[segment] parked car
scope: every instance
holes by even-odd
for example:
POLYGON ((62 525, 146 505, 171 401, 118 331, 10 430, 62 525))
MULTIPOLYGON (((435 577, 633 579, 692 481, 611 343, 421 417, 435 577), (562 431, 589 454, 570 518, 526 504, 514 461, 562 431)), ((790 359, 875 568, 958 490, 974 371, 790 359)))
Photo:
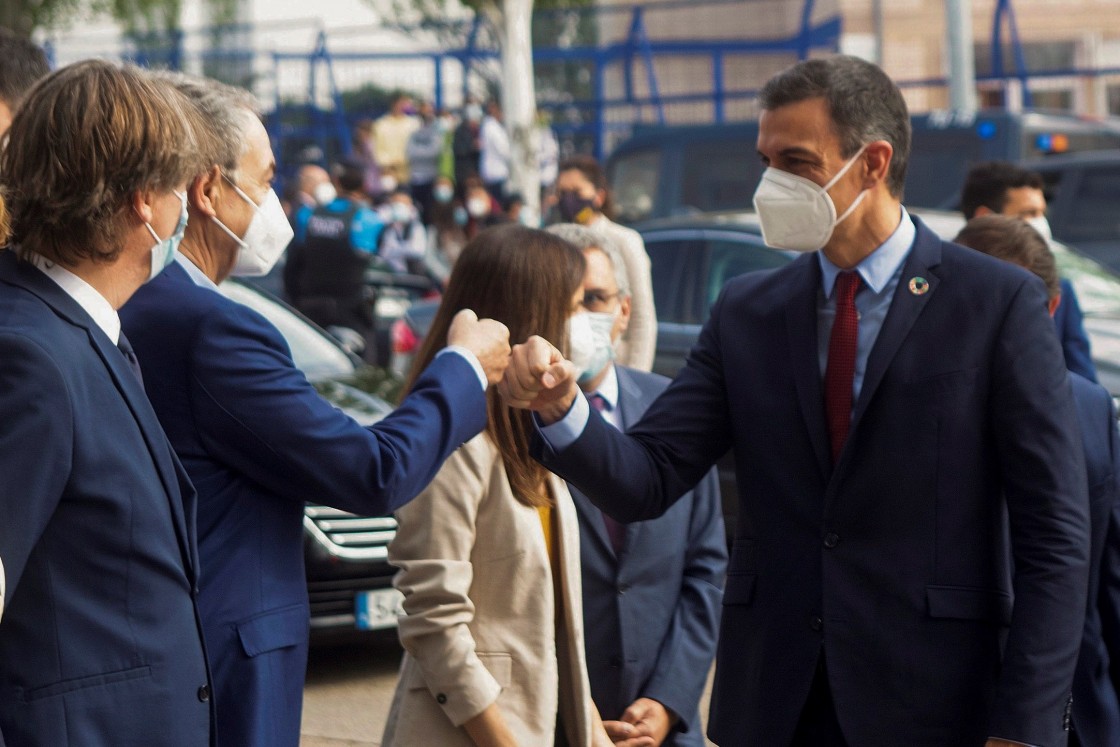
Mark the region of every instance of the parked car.
MULTIPOLYGON (((398 527, 394 518, 361 516, 322 505, 326 496, 307 496, 304 520, 304 550, 313 635, 329 631, 375 630, 395 627, 403 598, 390 584, 396 570, 387 562, 387 547, 398 527)), ((228 280, 219 287, 226 296, 255 310, 273 323, 287 341, 295 363, 328 401, 364 425, 374 423, 392 411, 392 405, 361 387, 382 392, 391 391, 392 383, 345 350, 335 339, 281 301, 239 281, 228 280)))

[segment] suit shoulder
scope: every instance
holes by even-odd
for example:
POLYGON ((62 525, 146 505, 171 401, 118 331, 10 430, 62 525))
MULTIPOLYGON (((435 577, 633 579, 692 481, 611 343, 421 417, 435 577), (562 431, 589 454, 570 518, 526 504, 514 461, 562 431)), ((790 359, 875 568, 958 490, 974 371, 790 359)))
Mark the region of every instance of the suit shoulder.
POLYGON ((1078 409, 1094 410, 1101 412, 1110 412, 1112 407, 1110 394, 1104 387, 1072 371, 1069 374, 1069 379, 1074 398, 1078 405, 1078 409))
POLYGON ((1031 281, 1042 283, 1037 277, 1025 269, 1006 261, 998 259, 979 251, 950 242, 943 241, 941 245, 942 257, 940 268, 943 272, 948 271, 959 280, 983 286, 990 289, 998 286, 1016 288, 1031 281))
POLYGON ((643 371, 624 366, 616 365, 616 369, 621 380, 627 378, 641 390, 643 394, 655 396, 665 389, 672 382, 669 378, 657 373, 643 371))

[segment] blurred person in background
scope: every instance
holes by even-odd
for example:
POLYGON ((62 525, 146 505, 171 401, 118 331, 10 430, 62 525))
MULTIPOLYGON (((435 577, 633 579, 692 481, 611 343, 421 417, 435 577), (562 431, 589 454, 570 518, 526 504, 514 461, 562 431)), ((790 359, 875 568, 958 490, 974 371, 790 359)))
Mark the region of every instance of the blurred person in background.
POLYGON ((507 222, 500 203, 495 197, 484 185, 478 177, 468 179, 463 186, 464 198, 464 207, 467 214, 467 222, 464 227, 468 240, 473 239, 478 233, 486 228, 507 222))
POLYGON ((454 181, 461 189, 469 178, 478 178, 481 152, 480 131, 484 111, 476 99, 468 98, 464 106, 462 119, 454 131, 452 141, 452 150, 454 158, 454 181))
POLYGON ((498 199, 504 195, 510 175, 511 144, 504 123, 503 113, 500 104, 494 99, 487 104, 487 115, 482 121, 479 133, 479 176, 487 190, 498 199))
POLYGON ((121 320, 149 380, 148 394, 174 448, 199 491, 198 523, 201 576, 198 598, 217 699, 216 743, 241 747, 297 747, 309 629, 309 608, 303 558, 303 505, 308 498, 363 515, 384 515, 405 503, 426 485, 446 457, 486 424, 485 388, 500 375, 509 352, 505 328, 492 321, 475 319, 469 311, 454 320, 442 341, 454 346, 417 374, 417 386, 395 411, 373 426, 364 427, 323 399, 295 365, 283 337, 265 318, 219 293, 216 285, 230 276, 251 277, 267 272, 290 238, 291 230, 270 185, 276 164, 254 100, 245 92, 210 80, 164 73, 193 103, 208 128, 207 169, 188 185, 190 222, 172 267, 137 293, 121 311, 121 320))
POLYGON ((362 181, 360 190, 365 193, 367 199, 377 199, 383 192, 382 174, 377 161, 375 151, 375 143, 374 122, 369 119, 361 119, 353 126, 350 160, 362 165, 362 181))
POLYGON ((381 210, 385 225, 379 240, 378 258, 394 272, 427 275, 427 270, 423 264, 428 245, 427 233, 408 190, 399 189, 390 195, 381 210))
MULTIPOLYGON (((497 745, 562 745, 606 747, 611 744, 590 696, 583 644, 578 520, 566 485, 536 464, 528 454, 531 414, 509 410, 492 390, 488 400, 489 421, 485 432, 468 441, 450 457, 430 485, 416 500, 396 512, 399 528, 389 548, 389 561, 399 569, 393 583, 406 597, 397 632, 406 651, 382 741, 386 747, 497 745)), ((573 245, 543 232, 511 224, 486 230, 467 245, 455 266, 446 293, 414 366, 410 388, 433 357, 455 314, 468 307, 507 324, 514 340, 539 332, 566 341, 570 319, 582 300, 583 257, 573 245)))
POLYGON ((589 156, 576 156, 560 164, 556 187, 557 209, 562 221, 580 224, 610 236, 621 251, 632 294, 632 309, 629 327, 617 345, 617 363, 643 371, 651 370, 656 349, 657 321, 654 304, 650 261, 641 236, 634 230, 614 223, 610 218, 613 213, 613 207, 604 171, 596 160, 589 156))
POLYGON ((467 240, 465 230, 469 217, 462 203, 455 195, 455 184, 449 177, 439 176, 433 186, 432 222, 428 231, 430 249, 440 260, 444 267, 451 269, 467 240))
POLYGON ((7 132, 15 110, 31 86, 50 72, 49 64, 43 49, 29 39, 21 37, 8 29, 0 27, 0 139, 7 132))
POLYGON ((325 328, 335 326, 350 328, 361 334, 366 343, 365 360, 376 361, 376 339, 372 295, 365 284, 365 273, 377 251, 384 221, 379 212, 371 207, 363 190, 364 168, 360 162, 345 160, 332 165, 332 170, 338 196, 327 205, 301 211, 297 216, 294 239, 290 248, 284 274, 285 292, 291 303, 314 322, 325 328))
MULTIPOLYGON (((579 517, 585 644, 592 695, 611 737, 617 741, 640 734, 652 737, 655 744, 702 747, 705 743, 699 715, 699 705, 715 652, 727 556, 727 547, 717 475, 714 468, 684 497, 659 518, 622 525, 604 513, 573 485, 568 486, 579 517)), ((582 250, 586 263, 583 287, 584 334, 569 340, 570 353, 584 371, 578 383, 593 408, 614 427, 624 430, 638 421, 654 398, 668 385, 670 379, 613 364, 613 347, 630 319, 630 293, 622 257, 610 238, 577 224, 558 224, 546 229, 582 250)))
MULTIPOLYGON (((1088 605, 1073 684, 1072 727, 1069 744, 1075 747, 1120 744, 1120 703, 1108 665, 1120 658, 1120 535, 1116 521, 1120 516, 1120 438, 1112 399, 1107 390, 1072 370, 1069 379, 1079 420, 1089 488, 1090 562, 1088 605)), ((1045 237, 1022 218, 990 213, 971 219, 956 237, 954 242, 1019 266, 1043 279, 1048 292, 1051 317, 1065 302, 1054 256, 1045 237)))
POLYGON ((294 229, 297 214, 303 209, 312 210, 316 207, 330 204, 338 195, 327 170, 316 164, 304 164, 298 168, 295 177, 291 182, 292 187, 288 196, 286 213, 294 229))
POLYGON ((425 101, 420 104, 419 111, 420 127, 410 135, 406 150, 406 156, 411 172, 409 185, 412 199, 422 220, 426 226, 431 221, 432 189, 440 168, 440 161, 445 149, 446 134, 442 123, 436 118, 433 103, 425 101))
MULTIPOLYGON (((135 68, 88 60, 61 68, 33 87, 15 113, 0 162, 0 188, 10 202, 13 246, 0 254, 0 540, 0 577, 7 573, 3 619, 0 623, 0 744, 24 747, 127 745, 209 746, 214 705, 195 596, 201 574, 195 535, 196 495, 145 395, 144 380, 116 310, 171 262, 188 220, 184 191, 190 178, 205 166, 195 129, 202 126, 189 103, 175 91, 135 68)), ((165 383, 148 375, 149 388, 165 383)))
POLYGON ((397 93, 391 102, 389 111, 373 122, 374 155, 382 177, 381 190, 386 195, 393 192, 398 186, 407 186, 410 182, 410 168, 407 150, 409 141, 413 133, 421 127, 421 122, 414 114, 414 107, 411 97, 403 93, 397 93))
MULTIPOLYGON (((1041 175, 1008 162, 994 161, 977 164, 969 171, 962 189, 961 210, 967 220, 980 216, 995 214, 1016 218, 1027 222, 1048 242, 1053 240, 1046 214, 1046 202, 1041 175)), ((1081 307, 1072 284, 1068 279, 1061 279, 1061 303, 1053 316, 1068 369, 1092 381, 1097 382, 1095 366, 1092 360, 1090 344, 1084 325, 1081 307)))

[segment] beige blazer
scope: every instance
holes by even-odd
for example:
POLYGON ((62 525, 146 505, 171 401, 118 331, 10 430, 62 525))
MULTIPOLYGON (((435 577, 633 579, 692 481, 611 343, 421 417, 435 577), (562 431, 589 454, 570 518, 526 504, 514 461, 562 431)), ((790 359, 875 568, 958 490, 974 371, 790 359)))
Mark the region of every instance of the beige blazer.
POLYGON ((632 229, 615 223, 601 215, 587 227, 611 237, 621 253, 630 287, 631 297, 631 318, 628 328, 615 345, 615 363, 648 372, 652 369, 656 351, 657 331, 657 320, 652 285, 651 262, 640 234, 632 229))
POLYGON ((594 720, 583 645, 578 518, 564 481, 550 475, 550 487, 556 499, 553 526, 559 551, 562 622, 557 626, 551 569, 538 510, 520 503, 513 495, 498 450, 484 432, 464 445, 448 459, 428 489, 396 513, 400 526, 389 548, 389 561, 400 569, 393 583, 405 596, 405 613, 399 623, 399 635, 406 652, 382 741, 384 747, 404 747, 473 745, 462 724, 495 702, 520 746, 552 745, 558 711, 571 746, 589 747, 594 720))

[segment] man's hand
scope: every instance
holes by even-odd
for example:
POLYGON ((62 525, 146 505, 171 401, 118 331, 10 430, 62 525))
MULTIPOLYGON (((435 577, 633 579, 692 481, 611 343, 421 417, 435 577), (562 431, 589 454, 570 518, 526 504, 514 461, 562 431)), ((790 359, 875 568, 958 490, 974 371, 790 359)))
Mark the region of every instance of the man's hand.
POLYGON ((656 747, 664 742, 676 720, 660 702, 647 698, 639 698, 626 709, 619 721, 604 721, 604 726, 617 747, 656 747))
POLYGON ((532 336, 525 343, 513 346, 510 363, 498 390, 508 406, 536 411, 544 424, 549 425, 559 420, 567 413, 579 391, 575 369, 554 346, 539 336, 532 336))
POLYGON ((475 312, 469 309, 463 309, 457 313, 453 319, 448 332, 447 344, 464 347, 472 352, 480 362, 489 384, 496 384, 501 381, 510 359, 509 332, 506 326, 500 322, 490 319, 479 320, 475 312))

